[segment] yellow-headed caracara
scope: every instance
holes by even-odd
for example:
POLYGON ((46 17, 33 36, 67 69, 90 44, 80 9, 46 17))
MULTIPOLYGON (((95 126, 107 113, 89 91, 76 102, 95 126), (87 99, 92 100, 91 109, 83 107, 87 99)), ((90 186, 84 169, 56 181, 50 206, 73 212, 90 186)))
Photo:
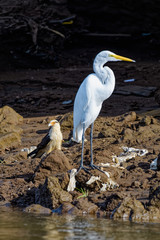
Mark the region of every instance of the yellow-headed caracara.
POLYGON ((40 158, 46 156, 54 150, 56 149, 61 150, 62 142, 62 138, 63 140, 62 134, 60 129, 60 125, 58 121, 57 120, 53 120, 51 121, 50 122, 48 126, 50 127, 50 128, 48 133, 37 146, 37 148, 33 151, 28 154, 28 157, 35 158, 40 158))

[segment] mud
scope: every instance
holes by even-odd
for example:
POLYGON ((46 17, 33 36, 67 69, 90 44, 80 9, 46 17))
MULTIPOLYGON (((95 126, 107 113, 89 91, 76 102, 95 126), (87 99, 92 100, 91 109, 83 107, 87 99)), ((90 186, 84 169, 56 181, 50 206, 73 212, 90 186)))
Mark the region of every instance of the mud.
MULTIPOLYGON (((5 116, 1 117, 0 140, 2 142, 0 151, 0 205, 4 210, 7 206, 18 207, 25 211, 44 214, 58 213, 81 214, 86 213, 104 217, 119 218, 136 221, 152 221, 156 222, 160 221, 159 204, 159 194, 160 174, 159 170, 151 170, 150 165, 153 160, 158 157, 160 146, 160 124, 159 91, 160 86, 159 75, 159 53, 157 48, 159 41, 157 29, 159 22, 150 29, 147 21, 140 25, 138 19, 135 28, 130 28, 130 21, 124 30, 122 26, 126 19, 121 18, 121 25, 112 32, 112 25, 106 25, 106 31, 110 33, 127 33, 132 34, 128 37, 120 36, 116 37, 112 36, 93 35, 87 36, 81 33, 95 32, 106 19, 101 18, 94 24, 97 11, 93 8, 88 18, 84 7, 77 9, 70 0, 70 13, 76 12, 77 16, 77 24, 68 28, 57 28, 67 33, 72 32, 71 37, 62 43, 58 41, 61 45, 56 52, 57 46, 49 56, 49 50, 44 43, 44 38, 40 47, 36 53, 31 39, 19 39, 19 47, 15 44, 17 37, 26 34, 27 24, 22 31, 18 32, 15 39, 8 40, 5 45, 6 55, 1 48, 1 56, 2 60, 0 78, 0 106, 9 106, 22 116, 16 115, 11 109, 5 116), (95 122, 94 128, 93 151, 95 164, 110 163, 108 167, 102 169, 108 172, 108 176, 96 170, 92 170, 90 175, 82 170, 76 177, 76 189, 68 194, 67 189, 69 181, 69 170, 79 167, 81 155, 81 145, 68 142, 72 136, 73 122, 72 115, 74 98, 79 86, 85 77, 92 72, 92 62, 96 54, 103 49, 109 49, 121 55, 135 59, 137 63, 126 63, 122 62, 108 63, 108 66, 112 68, 116 77, 116 88, 112 96, 104 102, 100 115, 95 122), (53 119, 60 120, 64 141, 61 151, 55 150, 44 160, 38 158, 34 159, 27 158, 27 153, 20 150, 37 145, 48 131, 47 124, 53 119), (133 157, 115 168, 112 157, 121 155, 123 146, 149 150, 146 155, 133 157), (101 177, 89 186, 86 182, 93 176, 101 177), (26 55, 26 43, 30 51, 30 56, 26 55), (101 191, 104 183, 108 186, 105 191, 101 191), (38 56, 45 52, 45 60, 38 56), (148 36, 141 35, 145 31, 149 32, 148 36), (124 82, 133 78, 134 81, 124 82), (48 59, 54 53, 54 58, 48 59), (8 123, 4 120, 8 118, 8 123)), ((89 128, 86 132, 86 138, 84 154, 84 164, 88 166, 90 159, 89 128)), ((1 39, 2 44, 11 36, 7 33, 1 39)), ((16 20, 16 28, 21 22, 22 16, 16 20)), ((158 7, 150 21, 157 17, 158 7)), ((17 13, 17 8, 13 9, 13 19, 17 13)), ((63 12, 62 18, 68 14, 68 10, 63 12)), ((40 32, 39 36, 43 37, 44 33, 40 32)), ((111 3, 109 8, 114 12, 111 3)), ((33 20, 37 22, 37 14, 33 20)), ((133 10, 127 7, 129 13, 133 10)), ((46 9, 46 15, 50 8, 46 9)), ((57 41, 55 35, 53 41, 57 41)), ((30 13, 32 8, 28 8, 30 13)), ((132 20, 136 20, 135 15, 132 20)))
MULTIPOLYGON (((52 102, 55 106, 54 110, 57 114, 53 115, 48 115, 43 112, 41 117, 24 117, 23 121, 21 120, 18 126, 24 130, 21 133, 21 141, 15 147, 12 144, 1 150, 1 170, 0 168, 1 182, 0 194, 1 200, 1 207, 9 203, 13 206, 19 207, 25 211, 46 214, 50 214, 50 211, 44 208, 48 208, 57 213, 81 214, 85 213, 103 216, 114 217, 114 219, 121 218, 136 221, 159 221, 158 191, 160 175, 158 170, 150 170, 150 164, 159 154, 160 125, 159 116, 159 107, 151 111, 152 107, 147 106, 136 112, 126 112, 125 106, 128 108, 127 104, 121 109, 119 108, 116 116, 106 116, 112 113, 103 114, 107 106, 104 106, 103 110, 95 123, 94 130, 94 138, 93 143, 95 164, 106 163, 110 163, 109 167, 102 169, 108 172, 110 177, 96 170, 91 170, 90 175, 82 170, 76 177, 76 189, 68 194, 67 189, 69 181, 69 169, 78 168, 81 156, 81 144, 77 144, 69 143, 73 127, 72 118, 72 113, 68 110, 73 107, 63 105, 62 113, 58 115, 59 108, 56 110, 57 103, 52 102), (27 158, 27 153, 20 150, 37 145, 48 130, 47 125, 51 119, 59 118, 64 139, 62 151, 56 150, 51 153, 46 159, 42 160, 38 158, 34 159, 27 158), (148 153, 143 156, 137 156, 122 163, 120 167, 113 167, 113 155, 119 156, 123 152, 122 146, 148 149, 148 153), (110 178, 115 183, 108 186, 105 191, 101 191, 103 185, 110 178), (88 186, 87 182, 93 175, 101 178, 88 186), (128 197, 128 203, 123 201, 128 197), (118 115, 124 111, 124 114, 118 115), (155 112, 157 116, 153 116, 155 112), (136 210, 140 207, 141 210, 136 210), (85 194, 81 190, 82 188, 85 194)), ((86 133, 87 142, 85 143, 84 164, 87 166, 90 160, 89 143, 89 129, 86 133)), ((140 100, 139 105, 143 101, 152 99, 152 106, 157 105, 153 96, 148 97, 138 97, 131 94, 130 98, 140 100)), ((128 96, 122 97, 113 93, 112 99, 115 99, 110 104, 114 102, 118 96, 118 104, 123 104, 124 97, 128 101, 128 96)), ((41 90, 42 93, 48 90, 41 90)), ((69 96, 68 99, 74 99, 69 96)), ((10 109, 12 114, 14 110, 10 109)), ((45 107, 45 111, 49 110, 45 107)))

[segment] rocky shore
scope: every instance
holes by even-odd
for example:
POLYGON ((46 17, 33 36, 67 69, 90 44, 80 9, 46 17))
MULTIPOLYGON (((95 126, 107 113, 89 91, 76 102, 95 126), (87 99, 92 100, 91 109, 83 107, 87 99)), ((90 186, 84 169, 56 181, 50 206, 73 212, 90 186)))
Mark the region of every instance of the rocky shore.
MULTIPOLYGON (((159 184, 160 178, 159 167, 151 170, 151 163, 159 155, 160 123, 158 119, 148 115, 143 116, 134 112, 130 112, 114 117, 100 117, 95 121, 94 140, 94 157, 96 165, 104 164, 108 164, 107 167, 101 167, 109 174, 107 175, 96 170, 91 170, 89 174, 82 170, 75 176, 76 182, 76 188, 68 192, 67 189, 70 179, 70 170, 77 168, 80 160, 81 148, 81 144, 70 144, 67 140, 69 139, 72 128, 72 113, 56 116, 32 118, 25 119, 8 106, 6 106, 0 109, 1 130, 0 139, 1 150, 0 161, 0 205, 1 209, 7 206, 17 207, 24 211, 43 214, 50 214, 54 213, 61 214, 93 214, 97 216, 136 221, 147 221, 159 222, 160 218, 160 189, 159 184), (43 160, 36 158, 35 159, 27 158, 27 152, 23 151, 25 147, 30 147, 38 142, 47 131, 47 123, 54 118, 60 119, 61 124, 61 128, 64 138, 62 150, 55 150, 43 160), (122 156, 128 156, 127 154, 123 155, 124 146, 133 146, 139 149, 147 149, 146 154, 136 154, 130 155, 122 162, 122 156), (97 179, 90 184, 87 182, 94 176, 97 179), (36 133, 41 133, 40 136, 36 133)), ((89 141, 87 141, 85 148, 85 165, 89 164, 89 141)), ((89 137, 87 132, 87 139, 89 137)))

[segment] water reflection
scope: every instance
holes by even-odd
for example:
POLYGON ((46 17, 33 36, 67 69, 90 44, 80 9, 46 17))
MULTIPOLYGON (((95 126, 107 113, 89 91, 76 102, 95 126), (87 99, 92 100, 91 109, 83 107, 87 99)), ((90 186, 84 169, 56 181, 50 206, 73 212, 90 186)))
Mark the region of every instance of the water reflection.
POLYGON ((106 219, 99 219, 88 216, 80 217, 72 216, 68 215, 64 216, 59 216, 55 215, 49 216, 32 215, 27 213, 17 212, 0 212, 0 239, 7 240, 39 240, 43 239, 52 240, 54 239, 59 240, 63 239, 70 240, 82 240, 84 239, 101 240, 105 239, 110 240, 136 240, 134 239, 143 240, 149 240, 153 238, 156 240, 160 240, 160 224, 154 224, 150 223, 142 224, 126 222, 114 221, 106 219))

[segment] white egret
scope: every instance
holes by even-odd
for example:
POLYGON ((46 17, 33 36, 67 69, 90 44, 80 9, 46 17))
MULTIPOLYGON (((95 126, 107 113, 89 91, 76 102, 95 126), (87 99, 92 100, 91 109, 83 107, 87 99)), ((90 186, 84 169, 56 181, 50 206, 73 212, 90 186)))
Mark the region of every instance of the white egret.
POLYGON ((104 50, 99 53, 95 58, 93 63, 93 67, 94 73, 89 74, 84 80, 80 86, 75 98, 74 105, 73 122, 74 126, 73 131, 73 141, 78 142, 78 143, 82 142, 82 147, 80 167, 79 166, 78 173, 82 169, 87 170, 83 165, 83 154, 85 134, 86 129, 91 125, 90 138, 90 145, 91 155, 90 168, 97 169, 101 171, 98 167, 93 164, 92 140, 93 136, 93 125, 101 110, 103 101, 110 97, 114 90, 115 86, 115 77, 113 71, 108 67, 103 65, 109 61, 124 61, 135 62, 134 60, 117 55, 110 51, 104 50))

